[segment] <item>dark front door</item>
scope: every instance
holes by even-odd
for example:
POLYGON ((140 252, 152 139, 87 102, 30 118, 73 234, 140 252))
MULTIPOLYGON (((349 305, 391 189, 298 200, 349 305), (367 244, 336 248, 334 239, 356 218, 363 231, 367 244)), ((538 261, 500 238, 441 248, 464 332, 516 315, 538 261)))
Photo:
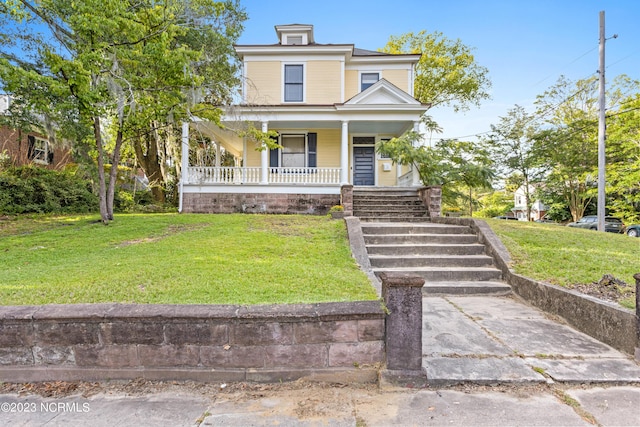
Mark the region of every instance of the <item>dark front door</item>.
POLYGON ((374 147, 356 147, 354 149, 354 154, 353 158, 354 163, 353 180, 354 185, 375 185, 375 173, 374 169, 375 159, 375 151, 374 147))

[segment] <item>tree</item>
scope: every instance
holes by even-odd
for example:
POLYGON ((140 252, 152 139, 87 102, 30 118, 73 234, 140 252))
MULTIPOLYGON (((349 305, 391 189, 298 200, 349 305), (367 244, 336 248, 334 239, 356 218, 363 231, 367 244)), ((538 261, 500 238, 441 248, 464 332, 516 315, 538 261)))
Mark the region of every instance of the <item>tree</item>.
POLYGON ((3 4, 0 14, 4 24, 0 39, 6 42, 0 50, 0 79, 5 90, 11 93, 19 100, 10 111, 12 115, 28 114, 33 118, 44 117, 45 123, 53 123, 58 135, 77 141, 89 142, 94 146, 99 180, 100 213, 105 224, 113 219, 113 203, 117 170, 121 149, 126 137, 140 136, 140 129, 144 129, 147 134, 155 129, 154 121, 161 117, 164 122, 173 122, 186 118, 190 106, 196 104, 191 94, 199 91, 206 94, 217 93, 206 84, 197 70, 204 68, 203 51, 186 45, 189 34, 218 20, 221 26, 215 28, 222 38, 237 36, 237 22, 245 18, 235 1, 214 2, 207 0, 184 2, 169 0, 159 3, 149 0, 138 1, 116 0, 85 0, 81 2, 69 2, 65 0, 44 0, 39 2, 19 1, 3 4), (105 151, 107 135, 113 135, 112 153, 105 151), (225 33, 225 23, 232 17, 235 30, 225 33), (105 175, 105 160, 112 164, 108 181, 105 175))
POLYGON ((628 223, 640 223, 640 95, 635 95, 630 97, 623 102, 618 111, 609 113, 607 119, 607 165, 606 169, 607 187, 607 199, 609 207, 628 223))
POLYGON ((506 117, 500 117, 499 123, 491 126, 491 133, 485 140, 489 146, 494 160, 503 170, 503 174, 507 174, 516 179, 517 187, 523 187, 525 196, 525 202, 527 214, 527 218, 531 218, 531 211, 533 184, 539 181, 544 170, 541 166, 540 159, 535 150, 535 136, 538 131, 538 124, 535 115, 529 115, 523 107, 516 105, 513 109, 509 110, 506 117))
POLYGON ((394 54, 409 53, 414 54, 418 53, 423 54, 416 67, 415 74, 414 94, 415 98, 431 107, 446 106, 452 106, 455 111, 466 110, 472 105, 479 106, 481 101, 490 98, 488 91, 491 85, 488 75, 488 70, 476 63, 471 48, 463 44, 459 39, 453 40, 449 39, 439 32, 428 33, 424 30, 417 33, 410 32, 403 35, 390 37, 382 52, 394 54))
MULTIPOLYGON (((536 138, 536 149, 542 164, 548 165, 545 181, 546 192, 552 192, 564 199, 574 221, 582 217, 590 204, 594 201, 597 194, 597 144, 598 82, 596 78, 584 79, 573 82, 561 76, 557 83, 537 98, 537 116, 546 118, 547 128, 540 132, 536 138)), ((623 76, 614 80, 607 95, 609 107, 615 109, 629 87, 629 81, 623 76)))
POLYGON ((401 137, 378 143, 377 148, 378 152, 390 158, 396 163, 404 165, 412 165, 418 173, 424 185, 439 185, 443 186, 442 194, 443 204, 457 205, 459 199, 464 199, 468 202, 469 216, 473 215, 474 205, 473 190, 491 188, 491 184, 494 178, 492 163, 485 148, 480 145, 469 142, 454 140, 441 140, 432 147, 428 146, 416 146, 416 141, 421 139, 421 135, 415 131, 411 131, 401 137))

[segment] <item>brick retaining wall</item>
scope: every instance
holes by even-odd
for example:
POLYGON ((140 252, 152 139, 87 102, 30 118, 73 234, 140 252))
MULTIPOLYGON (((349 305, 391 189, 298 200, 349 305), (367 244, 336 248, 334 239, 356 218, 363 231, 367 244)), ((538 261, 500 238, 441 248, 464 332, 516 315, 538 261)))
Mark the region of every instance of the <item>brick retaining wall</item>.
POLYGON ((317 214, 322 215, 327 214, 332 206, 340 204, 340 194, 289 194, 267 193, 183 193, 183 212, 188 213, 262 213, 285 214, 317 214))
POLYGON ((91 380, 143 378, 169 380, 281 381, 307 377, 327 380, 376 381, 377 369, 385 360, 384 339, 385 316, 379 301, 362 302, 255 306, 213 305, 145 305, 97 304, 29 306, 0 306, 0 381, 15 382, 65 380, 91 380))

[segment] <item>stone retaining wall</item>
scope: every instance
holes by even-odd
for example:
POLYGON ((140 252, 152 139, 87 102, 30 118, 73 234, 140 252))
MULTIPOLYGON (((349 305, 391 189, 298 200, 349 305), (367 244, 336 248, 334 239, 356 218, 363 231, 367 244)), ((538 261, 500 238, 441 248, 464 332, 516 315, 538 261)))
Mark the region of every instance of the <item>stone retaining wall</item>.
MULTIPOLYGON (((499 239, 485 221, 469 218, 453 218, 441 217, 432 219, 433 222, 470 226, 478 236, 480 242, 486 246, 487 253, 492 256, 498 268, 502 270, 504 280, 510 285, 515 293, 530 304, 548 313, 559 316, 574 328, 595 338, 621 351, 633 355, 636 351, 640 334, 640 323, 635 313, 616 304, 610 303, 572 290, 531 279, 517 274, 511 270, 511 260, 507 250, 499 239)), ((637 356, 640 361, 640 352, 637 356)))
POLYGON ((267 193, 183 193, 183 212, 188 213, 261 213, 284 214, 317 214, 322 215, 327 214, 332 206, 340 204, 340 194, 289 194, 267 193))
POLYGON ((384 331, 385 316, 379 301, 360 302, 293 305, 240 306, 226 305, 145 305, 97 304, 0 307, 0 381, 15 382, 65 380, 93 380, 142 378, 166 380, 235 381, 261 381, 272 382, 306 377, 326 380, 376 382, 378 365, 385 361, 384 331))

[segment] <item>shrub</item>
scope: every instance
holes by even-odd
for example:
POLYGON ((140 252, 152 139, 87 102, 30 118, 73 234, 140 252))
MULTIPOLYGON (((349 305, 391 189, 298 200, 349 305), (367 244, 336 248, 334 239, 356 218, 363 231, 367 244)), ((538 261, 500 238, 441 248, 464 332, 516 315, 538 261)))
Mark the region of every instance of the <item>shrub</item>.
POLYGON ((95 212, 98 208, 98 198, 92 193, 90 183, 81 176, 76 175, 77 169, 71 168, 61 171, 55 171, 35 166, 23 166, 21 167, 9 168, 0 172, 0 213, 5 214, 40 213, 82 213, 95 212))

